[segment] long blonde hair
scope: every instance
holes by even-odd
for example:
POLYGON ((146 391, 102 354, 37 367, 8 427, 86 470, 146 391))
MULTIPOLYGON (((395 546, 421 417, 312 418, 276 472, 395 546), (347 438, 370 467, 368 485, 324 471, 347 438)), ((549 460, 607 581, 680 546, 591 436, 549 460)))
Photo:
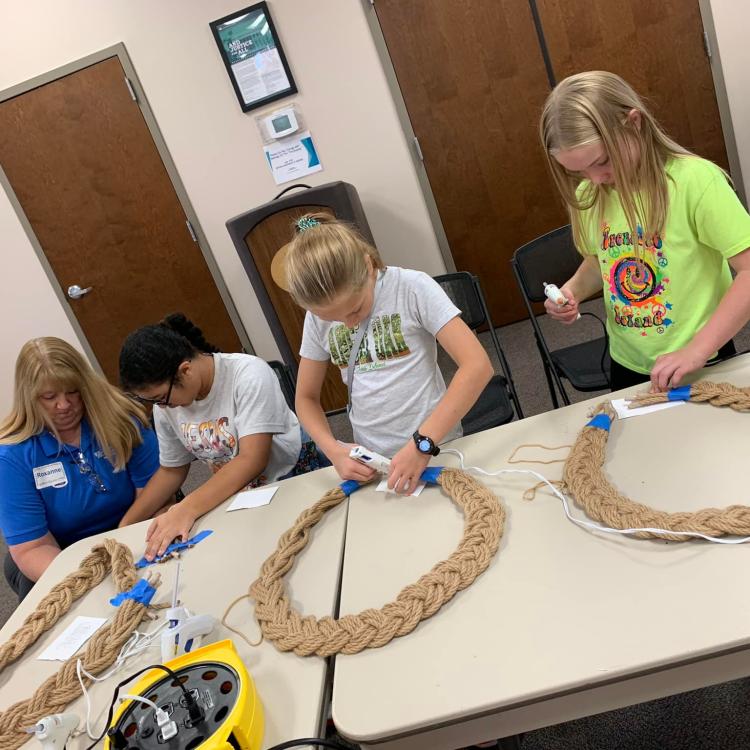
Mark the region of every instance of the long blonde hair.
POLYGON ((54 387, 80 393, 86 417, 93 431, 99 446, 116 469, 123 469, 131 457, 133 449, 143 441, 136 421, 145 427, 148 423, 145 411, 94 371, 81 354, 65 341, 55 337, 43 337, 30 340, 23 346, 16 361, 14 399, 11 412, 0 424, 0 444, 17 444, 43 432, 46 427, 62 443, 59 434, 38 401, 43 388, 54 387))
POLYGON ((612 164, 616 189, 630 230, 636 257, 644 257, 640 247, 647 239, 663 232, 668 210, 668 185, 665 167, 669 158, 695 155, 671 139, 663 130, 633 88, 617 75, 604 71, 589 71, 570 76, 559 83, 549 95, 545 103, 540 123, 540 135, 551 173, 569 212, 575 243, 581 253, 592 252, 588 246, 580 212, 596 207, 597 224, 601 224, 608 191, 606 186, 596 185, 564 169, 553 156, 555 151, 566 150, 601 141, 612 164), (628 156, 634 142, 639 148, 639 158, 635 170, 628 156), (640 113, 640 122, 637 126, 630 116, 632 109, 640 113), (637 241, 640 227, 643 239, 637 241))
POLYGON ((376 248, 366 241, 353 226, 335 219, 326 212, 307 214, 296 221, 297 234, 287 247, 286 260, 286 275, 290 294, 301 307, 308 308, 329 302, 342 293, 363 289, 372 268, 383 270, 385 266, 376 248), (369 256, 371 263, 366 262, 369 256))

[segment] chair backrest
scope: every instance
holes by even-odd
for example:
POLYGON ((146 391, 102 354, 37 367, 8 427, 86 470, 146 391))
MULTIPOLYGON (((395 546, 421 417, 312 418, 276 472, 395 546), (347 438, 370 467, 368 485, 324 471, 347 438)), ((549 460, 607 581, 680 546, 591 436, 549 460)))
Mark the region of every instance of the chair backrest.
POLYGON ((541 302, 545 300, 544 289, 545 282, 561 286, 572 277, 582 262, 582 258, 574 246, 570 224, 566 225, 539 237, 517 249, 513 257, 513 262, 522 291, 531 302, 541 302))
POLYGON ((279 381, 282 392, 289 408, 293 411, 295 410, 295 398, 296 384, 293 372, 289 366, 282 362, 275 360, 268 362, 269 366, 273 369, 279 381))
POLYGON ((456 272, 433 277, 460 311, 463 321, 474 331, 488 321, 476 277, 467 272, 456 272))
POLYGON ((479 280, 476 276, 468 272, 458 272, 433 277, 460 311, 462 318, 469 328, 476 331, 480 327, 486 323, 489 331, 491 340, 495 350, 510 398, 514 405, 519 419, 523 419, 523 414, 507 360, 501 346, 484 297, 479 280))

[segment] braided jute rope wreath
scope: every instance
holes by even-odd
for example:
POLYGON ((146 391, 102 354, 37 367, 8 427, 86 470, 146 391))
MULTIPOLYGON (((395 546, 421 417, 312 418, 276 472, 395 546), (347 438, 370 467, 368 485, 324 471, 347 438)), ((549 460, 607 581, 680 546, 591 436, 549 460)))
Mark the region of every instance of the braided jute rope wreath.
POLYGON ((364 649, 384 646, 394 638, 408 634, 423 620, 432 616, 459 591, 469 586, 489 565, 498 548, 503 529, 505 512, 498 498, 483 485, 465 472, 454 469, 442 469, 435 479, 463 511, 465 519, 464 533, 455 551, 445 560, 438 563, 415 583, 406 586, 392 602, 379 609, 367 609, 355 615, 347 615, 340 618, 303 616, 291 606, 284 579, 294 563, 296 557, 307 545, 311 530, 327 512, 341 503, 348 496, 344 489, 337 487, 329 491, 316 503, 301 514, 291 528, 282 535, 273 554, 263 563, 258 579, 251 584, 249 594, 255 601, 255 615, 264 637, 272 641, 280 651, 292 651, 301 656, 328 656, 339 653, 354 654, 364 649))
MULTIPOLYGON (((750 535, 750 506, 732 505, 722 509, 708 508, 695 512, 667 512, 657 510, 632 500, 617 491, 610 483, 603 469, 610 427, 615 417, 615 413, 608 401, 597 407, 594 418, 581 430, 565 463, 563 474, 563 482, 577 504, 592 518, 612 528, 624 529, 649 527, 675 531, 691 531, 711 536, 734 535, 750 535)), ((727 406, 738 411, 750 411, 750 389, 736 387, 730 384, 702 381, 689 386, 674 389, 666 393, 640 394, 633 399, 630 406, 641 406, 678 400, 708 403, 715 406, 727 406)), ((656 537, 677 541, 687 541, 690 536, 644 532, 636 535, 644 538, 656 537)))
MULTIPOLYGON (((89 640, 83 653, 75 655, 63 664, 58 672, 46 679, 30 698, 16 703, 0 712, 0 750, 13 750, 30 741, 25 729, 46 716, 64 711, 67 705, 82 693, 76 670, 79 658, 85 670, 97 675, 113 664, 122 646, 130 637, 137 626, 148 614, 146 604, 127 598, 119 607, 114 617, 89 640)), ((94 546, 76 569, 50 590, 20 627, 0 649, 0 671, 17 659, 62 617, 77 599, 96 586, 111 572, 118 593, 129 591, 139 579, 129 547, 110 538, 94 546)), ((158 575, 148 583, 154 587, 158 586, 158 575)))

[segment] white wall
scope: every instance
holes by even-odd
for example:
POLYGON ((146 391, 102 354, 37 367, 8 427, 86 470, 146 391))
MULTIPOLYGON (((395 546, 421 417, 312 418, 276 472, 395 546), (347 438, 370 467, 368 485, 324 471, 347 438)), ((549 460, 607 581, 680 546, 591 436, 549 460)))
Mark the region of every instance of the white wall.
MULTIPOLYGON (((253 115, 241 112, 208 25, 210 21, 244 7, 238 0, 38 0, 24 3, 3 0, 0 30, 0 90, 119 42, 124 43, 222 274, 258 355, 273 359, 279 353, 223 223, 229 218, 271 199, 278 191, 265 163, 253 115)), ((312 185, 342 179, 356 185, 378 245, 386 261, 411 266, 435 275, 445 270, 400 125, 364 15, 373 11, 357 0, 270 0, 269 5, 300 93, 296 98, 315 140, 324 170, 304 180, 312 185)), ((38 335, 58 335, 76 344, 76 337, 63 309, 5 195, 0 190, 0 259, 5 276, 0 303, 4 357, 0 367, 0 414, 10 407, 14 357, 24 341, 38 335)))
MULTIPOLYGON (((750 97, 748 97, 748 87, 750 83, 750 45, 748 45, 746 29, 750 23, 750 4, 733 0, 700 0, 704 19, 704 26, 709 27, 712 19, 716 38, 717 49, 713 51, 712 67, 718 66, 726 91, 728 115, 731 121, 737 152, 737 159, 741 171, 745 197, 750 201, 750 97), (711 17, 706 19, 706 8, 711 17)), ((736 172, 732 154, 730 153, 730 167, 736 172)), ((724 109, 724 103, 720 101, 720 109, 724 109)), ((722 111, 722 119, 726 113, 722 111)))

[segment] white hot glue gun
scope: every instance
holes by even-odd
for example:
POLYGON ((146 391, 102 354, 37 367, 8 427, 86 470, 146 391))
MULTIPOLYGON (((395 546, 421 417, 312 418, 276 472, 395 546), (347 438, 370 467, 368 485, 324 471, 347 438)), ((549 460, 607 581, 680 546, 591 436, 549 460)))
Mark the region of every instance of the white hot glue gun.
POLYGON ((171 608, 166 610, 166 617, 170 622, 170 626, 161 632, 161 642, 162 661, 169 660, 198 648, 201 644, 202 637, 209 634, 216 625, 216 619, 209 615, 191 615, 186 608, 180 606, 171 608))
POLYGON ((79 719, 77 715, 72 713, 60 713, 44 717, 31 728, 26 729, 26 733, 35 735, 42 745, 43 750, 63 750, 71 735, 78 725, 79 719))
MULTIPOLYGON (((563 307, 569 304, 569 300, 564 296, 559 288, 555 284, 544 282, 544 293, 546 297, 559 306, 563 307)), ((576 320, 580 319, 581 315, 578 313, 576 320)))
POLYGON ((375 452, 359 446, 355 446, 350 452, 350 457, 365 465, 370 467, 381 473, 388 473, 390 468, 390 460, 375 452))

